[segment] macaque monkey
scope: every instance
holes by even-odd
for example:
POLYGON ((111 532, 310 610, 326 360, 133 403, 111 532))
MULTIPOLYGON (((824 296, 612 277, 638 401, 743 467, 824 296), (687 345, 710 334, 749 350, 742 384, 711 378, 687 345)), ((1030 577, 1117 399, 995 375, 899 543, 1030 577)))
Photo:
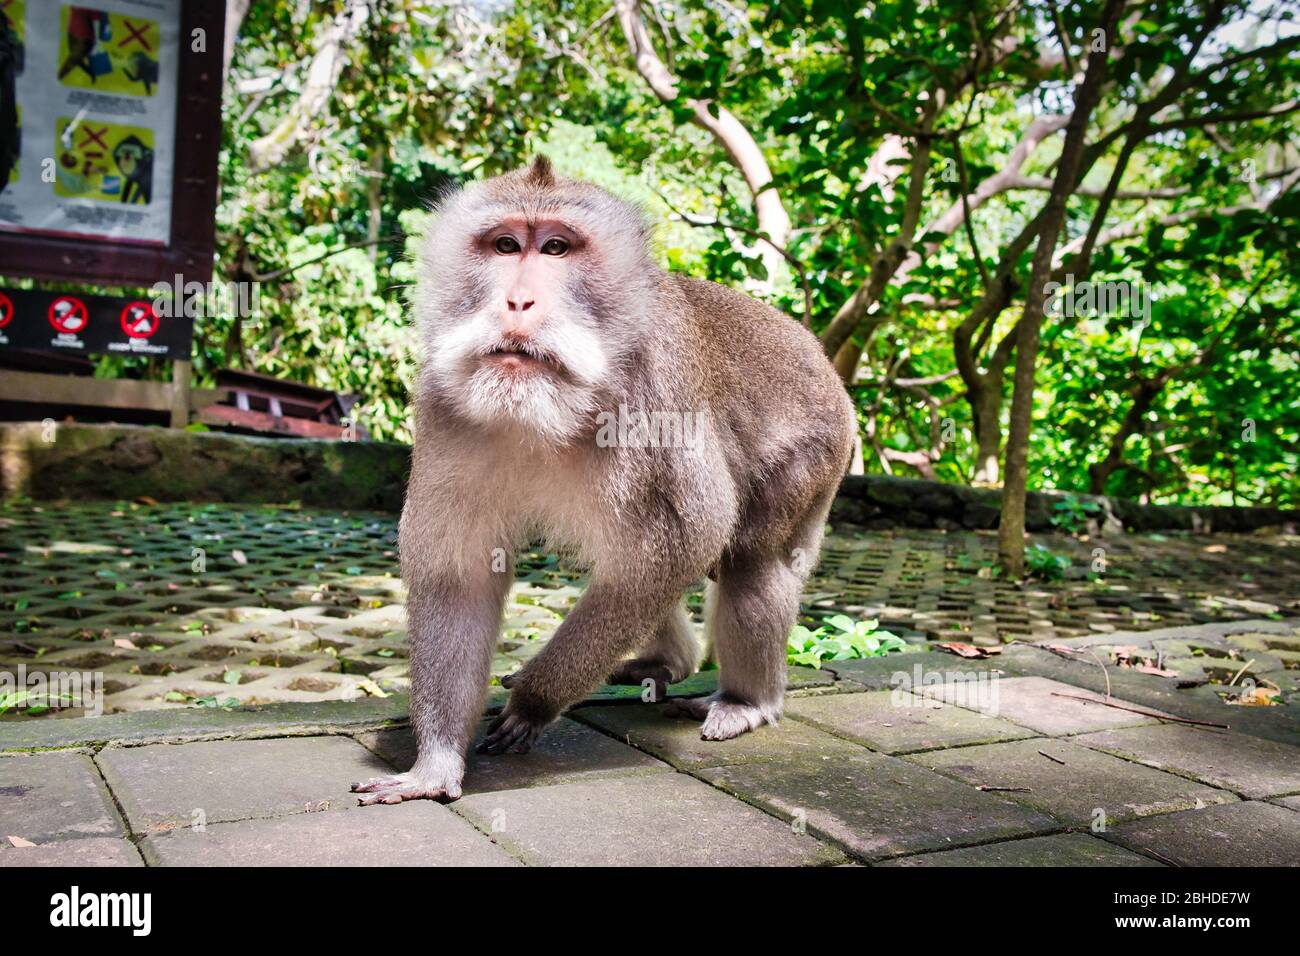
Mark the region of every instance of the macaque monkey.
POLYGON ((561 179, 541 157, 531 167, 467 187, 442 201, 420 256, 412 307, 424 354, 417 382, 412 470, 400 526, 401 571, 408 590, 412 723, 419 757, 409 772, 353 785, 364 805, 422 798, 453 800, 461 796, 465 753, 481 714, 517 551, 536 535, 590 567, 589 586, 540 653, 507 680, 509 700, 477 749, 488 754, 526 751, 547 725, 603 682, 664 686, 693 674, 703 657, 684 607, 683 592, 707 575, 706 632, 720 669, 718 693, 673 704, 677 714, 701 720, 704 739, 725 740, 776 720, 782 712, 788 634, 796 619, 801 583, 816 561, 829 508, 848 463, 855 429, 855 410, 814 335, 781 313, 725 286, 665 273, 651 261, 648 225, 638 209, 590 184, 561 179), (690 428, 610 428, 619 417, 643 423, 689 420, 690 428))

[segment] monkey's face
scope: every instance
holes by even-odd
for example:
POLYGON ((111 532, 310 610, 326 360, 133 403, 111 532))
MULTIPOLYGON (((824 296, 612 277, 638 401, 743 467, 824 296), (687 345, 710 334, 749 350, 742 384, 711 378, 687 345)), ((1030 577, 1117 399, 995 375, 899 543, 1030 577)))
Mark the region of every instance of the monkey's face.
POLYGON ((595 187, 554 177, 548 164, 539 162, 529 169, 470 186, 444 200, 424 244, 414 304, 425 346, 424 387, 435 389, 438 399, 478 423, 521 430, 549 443, 569 443, 594 424, 595 413, 617 389, 620 378, 651 326, 646 304, 654 300, 647 287, 657 273, 648 258, 646 225, 638 209, 595 187))
POLYGON ((611 358, 590 278, 596 267, 590 238, 575 225, 560 218, 534 218, 512 215, 489 222, 472 236, 464 270, 457 279, 458 290, 429 338, 429 363, 441 385, 466 414, 481 423, 522 426, 547 441, 560 442, 573 438, 589 420, 599 391, 609 378, 611 358))

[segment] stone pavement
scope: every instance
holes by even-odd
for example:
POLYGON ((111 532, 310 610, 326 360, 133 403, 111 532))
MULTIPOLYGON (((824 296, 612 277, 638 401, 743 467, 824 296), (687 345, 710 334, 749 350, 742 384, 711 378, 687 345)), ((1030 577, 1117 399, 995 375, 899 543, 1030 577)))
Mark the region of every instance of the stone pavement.
MULTIPOLYGON (((404 591, 397 573, 395 516, 259 506, 92 502, 7 505, 0 509, 0 672, 102 671, 107 712, 375 698, 406 689, 404 591)), ((1033 539, 1072 561, 1063 580, 1016 585, 992 574, 996 540, 989 531, 865 531, 844 525, 828 536, 821 563, 803 598, 807 622, 836 611, 875 619, 913 643, 957 640, 992 646, 1018 640, 1055 641, 1210 622, 1285 616, 1296 609, 1300 587, 1300 538, 1283 535, 1129 535, 1091 541, 1063 535, 1035 535, 1033 539)), ((497 678, 516 669, 539 650, 581 591, 582 578, 536 551, 522 556, 493 673, 497 678)), ((1299 654, 1244 640, 1210 647, 1175 641, 1151 653, 1187 677, 1226 684, 1244 664, 1241 680, 1264 678, 1279 683, 1298 673, 1299 654)))
MULTIPOLYGON (((729 742, 702 741, 697 723, 668 717, 662 703, 642 703, 633 689, 606 688, 551 727, 531 754, 470 758, 464 798, 447 806, 428 802, 359 808, 349 782, 407 767, 415 755, 401 697, 225 710, 207 708, 5 723, 0 732, 0 865, 662 865, 1139 866, 1300 864, 1300 719, 1293 703, 1247 706, 1228 702, 1240 685, 1190 683, 1101 660, 1093 636, 1038 645, 1015 643, 993 658, 969 660, 925 649, 868 660, 833 662, 821 671, 792 668, 786 720, 729 742)), ((1244 633, 1273 653, 1300 652, 1300 620, 1266 621, 1105 635, 1117 648, 1164 640, 1217 647, 1244 633)), ((671 690, 678 695, 708 692, 715 672, 705 672, 671 690)), ((489 709, 499 708, 505 692, 495 689, 489 709)))

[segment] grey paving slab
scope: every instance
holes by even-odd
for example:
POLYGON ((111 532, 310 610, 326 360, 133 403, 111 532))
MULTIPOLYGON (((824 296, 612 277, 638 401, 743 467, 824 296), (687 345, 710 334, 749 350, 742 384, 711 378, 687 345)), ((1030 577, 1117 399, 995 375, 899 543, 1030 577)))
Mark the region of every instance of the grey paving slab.
POLYGON ((1282 798, 1278 798, 1271 801, 1273 803, 1296 811, 1300 811, 1300 795, 1282 798))
POLYGON ((667 866, 829 865, 842 862, 844 855, 766 814, 682 773, 596 780, 474 795, 461 800, 451 806, 506 848, 532 865, 667 866))
POLYGON ((39 844, 78 837, 110 837, 123 835, 126 831, 90 756, 79 753, 50 753, 0 758, 0 839, 12 835, 39 844))
POLYGON ((783 720, 774 726, 765 726, 727 741, 702 740, 699 720, 667 716, 662 705, 648 705, 580 708, 569 713, 573 718, 597 727, 684 770, 752 762, 775 762, 807 757, 814 760, 833 760, 861 749, 855 745, 795 720, 783 720))
POLYGON ((1157 768, 1189 776, 1213 786, 1229 789, 1247 798, 1258 799, 1300 792, 1300 748, 1231 732, 1185 725, 1167 724, 1156 726, 1107 731, 1076 737, 1076 742, 1157 768))
MULTIPOLYGON (((668 698, 705 696, 716 691, 719 672, 716 668, 697 672, 683 681, 668 686, 668 698)), ((834 684, 834 675, 828 671, 802 666, 791 666, 787 668, 786 688, 791 691, 830 686, 834 684)), ((645 702, 643 687, 631 685, 603 685, 588 695, 587 700, 593 702, 638 704, 645 702)))
POLYGON ((941 687, 925 687, 919 691, 925 696, 988 713, 1050 736, 1070 735, 1119 727, 1155 724, 1156 719, 1105 705, 1105 696, 1043 677, 1019 677, 994 680, 991 703, 977 702, 968 695, 962 685, 949 683, 941 687))
POLYGON ((144 864, 136 847, 126 839, 101 837, 65 840, 32 847, 9 848, 0 852, 0 869, 28 867, 142 867, 144 864))
POLYGON ((488 838, 440 804, 422 800, 387 806, 359 808, 345 812, 296 814, 291 816, 208 825, 203 831, 188 829, 151 834, 142 841, 143 852, 150 865, 249 866, 515 866, 519 863, 488 838))
POLYGON ((1022 839, 901 858, 884 862, 880 866, 913 867, 996 867, 1009 866, 1032 867, 1161 867, 1160 863, 1087 834, 1069 833, 1022 839))
POLYGON ((1000 656, 982 659, 964 659, 940 651, 908 651, 883 657, 823 662, 823 669, 830 671, 842 680, 850 681, 872 690, 885 690, 900 687, 920 687, 927 679, 937 679, 941 682, 954 677, 976 679, 981 675, 1000 674, 1007 677, 1007 669, 1000 656))
POLYGON ((348 791, 353 781, 391 773, 391 767, 358 743, 346 737, 311 737, 247 741, 226 741, 104 749, 96 759, 136 833, 189 826, 200 821, 209 823, 356 806, 356 796, 348 791))
POLYGON ((1231 793, 1144 766, 1064 740, 1046 740, 1042 738, 920 754, 905 758, 971 785, 1003 788, 1007 798, 1046 812, 1073 826, 1088 826, 1104 817, 1109 826, 1121 820, 1235 800, 1231 793))
POLYGON ((1124 846, 1157 854, 1161 858, 1182 866, 1300 866, 1300 814, 1269 803, 1245 801, 1185 812, 1159 816, 1123 824, 1112 829, 1107 837, 1124 846))
MULTIPOLYGON (((653 772, 672 772, 668 765, 587 726, 565 717, 547 728, 528 754, 482 755, 469 751, 464 786, 465 794, 560 783, 585 778, 653 772)), ((414 764, 417 753, 416 742, 409 728, 359 735, 356 739, 382 757, 396 769, 404 772, 414 764)), ((486 723, 480 726, 478 737, 482 736, 486 723)))
POLYGON ((901 691, 876 691, 789 700, 785 709, 788 716, 886 753, 899 754, 963 745, 1033 737, 1035 732, 1000 719, 962 708, 946 705, 940 701, 901 691))
POLYGON ((698 775, 733 794, 792 821, 804 821, 809 832, 837 842, 862 859, 876 860, 898 855, 1047 832, 1059 827, 1048 816, 990 794, 983 793, 893 757, 860 750, 829 761, 787 760, 777 763, 751 763, 700 770, 698 775))

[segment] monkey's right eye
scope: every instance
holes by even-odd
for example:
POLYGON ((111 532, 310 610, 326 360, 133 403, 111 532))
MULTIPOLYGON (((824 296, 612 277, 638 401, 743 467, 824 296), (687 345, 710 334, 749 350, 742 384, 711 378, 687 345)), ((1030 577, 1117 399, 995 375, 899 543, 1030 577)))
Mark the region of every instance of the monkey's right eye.
POLYGON ((495 249, 499 254, 506 255, 517 254, 521 249, 519 243, 512 236, 504 235, 497 238, 494 244, 495 249))

